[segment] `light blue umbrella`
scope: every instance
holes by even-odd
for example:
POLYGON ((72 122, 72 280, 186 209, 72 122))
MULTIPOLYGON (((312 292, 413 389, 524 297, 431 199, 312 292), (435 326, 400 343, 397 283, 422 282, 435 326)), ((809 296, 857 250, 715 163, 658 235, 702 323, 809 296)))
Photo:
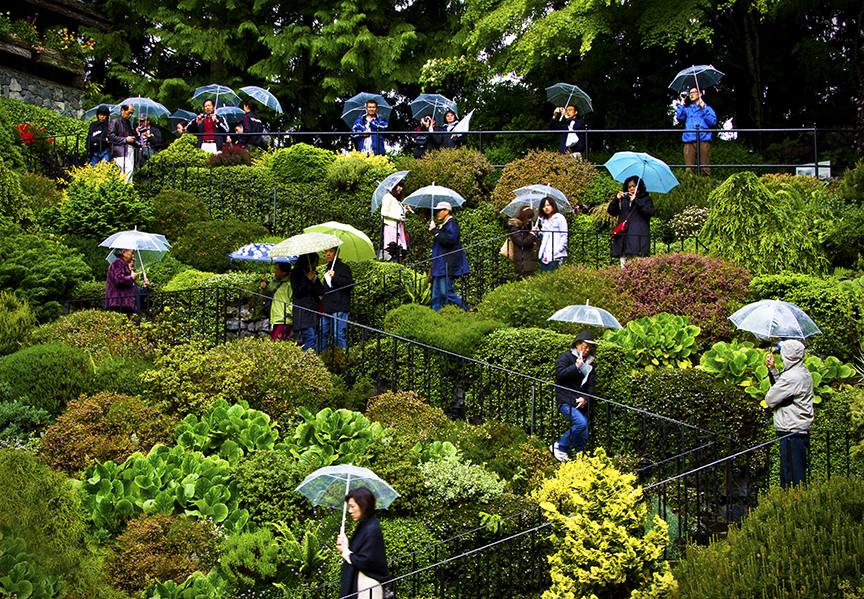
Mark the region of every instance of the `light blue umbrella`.
POLYGON ((384 195, 393 190, 397 183, 404 180, 407 175, 410 171, 401 171, 388 175, 377 187, 373 194, 371 202, 371 212, 374 213, 380 208, 384 195))
POLYGON ((218 108, 224 106, 237 106, 241 100, 238 95, 229 87, 216 84, 211 84, 196 88, 192 97, 192 101, 199 105, 203 106, 204 101, 208 100, 212 100, 214 104, 214 108, 218 108))
POLYGON ((121 106, 125 104, 129 104, 133 106, 136 116, 145 115, 151 118, 158 118, 167 116, 171 113, 164 105, 148 98, 147 97, 131 97, 124 100, 116 105, 118 113, 121 106))
POLYGON ((389 120, 392 109, 385 99, 382 95, 365 92, 361 92, 348 100, 345 104, 341 118, 349 127, 353 127, 354 123, 360 115, 366 115, 365 105, 368 101, 376 101, 378 108, 378 115, 385 120, 389 120))
POLYGON ((465 199, 457 192, 449 188, 436 185, 433 181, 433 184, 418 189, 403 200, 403 204, 417 208, 429 209, 433 209, 435 205, 442 201, 450 203, 454 208, 461 206, 465 203, 465 199))
POLYGON ((242 121, 245 113, 241 108, 234 106, 221 106, 223 107, 216 108, 214 112, 225 119, 229 124, 235 124, 242 121))
POLYGON ((411 104, 412 114, 414 118, 419 120, 425 116, 432 116, 436 124, 442 125, 446 112, 451 111, 458 116, 457 107, 455 102, 439 94, 427 94, 423 93, 413 100, 411 104))
POLYGON ((254 261, 269 262, 283 262, 288 263, 297 261, 297 256, 281 257, 270 257, 269 253, 276 244, 272 243, 253 243, 244 246, 227 255, 232 260, 254 261))
POLYGON ((671 170, 664 162, 646 153, 626 152, 616 152, 604 165, 616 181, 623 183, 629 178, 635 176, 644 182, 646 190, 650 192, 666 193, 679 184, 671 170))
POLYGON ((277 114, 283 113, 283 110, 279 101, 270 91, 257 86, 246 86, 239 89, 254 99, 260 104, 273 110, 277 114))
POLYGON ((761 339, 780 338, 805 339, 810 336, 822 333, 815 323, 801 308, 794 304, 777 300, 766 299, 746 305, 729 317, 739 330, 745 330, 753 333, 761 339))

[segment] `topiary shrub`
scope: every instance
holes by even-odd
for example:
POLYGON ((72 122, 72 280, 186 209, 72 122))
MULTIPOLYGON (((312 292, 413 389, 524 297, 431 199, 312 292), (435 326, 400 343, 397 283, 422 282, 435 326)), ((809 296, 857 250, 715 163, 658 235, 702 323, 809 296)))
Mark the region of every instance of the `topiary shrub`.
POLYGON ((144 171, 149 174, 180 167, 201 167, 205 165, 210 157, 209 153, 197 147, 197 137, 190 134, 186 134, 175 140, 166 148, 149 159, 144 171))
POLYGON ((88 532, 90 525, 86 511, 82 508, 80 492, 71 480, 43 464, 35 454, 23 450, 0 449, 0 480, 17 482, 5 486, 0 504, 0 522, 4 531, 14 530, 26 543, 28 553, 33 556, 32 563, 36 569, 56 581, 56 587, 69 597, 109 597, 111 592, 103 577, 103 565, 101 559, 89 546, 88 532))
POLYGON ((320 149, 304 143, 298 143, 286 148, 277 150, 270 160, 270 168, 275 176, 285 182, 311 182, 324 180, 327 174, 328 168, 336 159, 336 153, 326 150, 320 149))
POLYGON ((212 272, 206 272, 192 268, 186 268, 181 270, 169 280, 162 290, 165 292, 174 292, 200 288, 202 281, 214 275, 212 272))
POLYGON ((80 349, 90 354, 98 364, 104 359, 111 356, 119 356, 142 359, 149 357, 152 351, 138 329, 130 324, 126 316, 112 311, 92 310, 82 310, 65 315, 53 322, 41 326, 34 331, 32 339, 34 343, 47 344, 55 342, 80 349))
POLYGON ((472 148, 465 147, 458 149, 439 150, 427 153, 421 160, 414 159, 406 164, 402 170, 409 170, 405 183, 403 197, 424 186, 435 184, 453 189, 466 200, 466 207, 474 208, 487 199, 491 189, 485 183, 486 177, 494 170, 491 163, 479 152, 472 148))
POLYGON ((439 408, 431 406, 413 390, 403 392, 387 392, 370 399, 365 415, 374 422, 379 422, 385 429, 392 429, 402 438, 407 437, 413 444, 417 442, 427 443, 435 439, 447 421, 445 413, 439 408))
POLYGON ((352 151, 348 154, 337 155, 335 159, 327 168, 326 181, 327 187, 341 194, 360 192, 369 199, 379 183, 395 170, 392 163, 387 156, 368 155, 361 152, 352 151))
POLYGON ((575 459, 563 464, 554 478, 547 480, 533 496, 538 501, 553 531, 550 537, 555 552, 547 558, 551 567, 552 586, 542 594, 543 599, 562 597, 673 597, 678 586, 667 562, 659 559, 668 543, 668 525, 656 515, 653 528, 645 533, 646 506, 634 475, 619 473, 602 448, 592 454, 582 453, 575 459))
POLYGON ((81 350, 57 342, 45 345, 39 345, 21 350, 0 361, 0 380, 8 382, 12 396, 27 397, 28 405, 48 411, 54 417, 63 412, 68 402, 89 391, 92 387, 93 369, 90 361, 81 350))
POLYGON ((267 234, 267 230, 262 226, 234 219, 192 223, 171 249, 177 259, 199 270, 214 272, 221 272, 227 270, 230 264, 228 256, 231 252, 267 234))
POLYGON ((163 234, 170 241, 177 241, 182 237, 191 223, 203 222, 209 220, 210 216, 207 204, 190 193, 173 189, 163 189, 152 199, 153 213, 153 232, 163 234))
POLYGON ((280 521, 293 522, 311 518, 313 514, 311 502, 294 490, 313 469, 310 465, 303 464, 293 457, 281 451, 271 450, 262 450, 244 457, 234 468, 233 475, 237 488, 241 508, 248 510, 251 521, 260 526, 274 523, 280 521))
POLYGON ((486 335, 498 328, 500 324, 463 311, 447 311, 435 312, 431 308, 417 304, 406 304, 388 312, 384 322, 384 330, 399 336, 464 356, 470 356, 486 335))
POLYGON ((558 356, 570 347, 573 337, 548 330, 536 328, 503 328, 493 332, 485 338, 473 356, 476 359, 546 381, 554 381, 554 363, 558 356))
POLYGON ((59 209, 57 219, 59 227, 64 233, 93 238, 103 239, 117 231, 130 230, 136 227, 146 231, 152 217, 150 205, 139 200, 135 187, 126 183, 123 174, 113 162, 101 162, 95 166, 86 165, 69 171, 71 182, 66 191, 67 199, 59 209))
POLYGON ((592 181, 596 176, 596 171, 592 164, 585 161, 578 161, 567 155, 563 155, 556 152, 532 150, 525 157, 510 163, 505 167, 492 195, 493 208, 499 213, 514 197, 513 190, 531 184, 548 184, 564 193, 572 205, 585 203, 582 199, 592 181))
POLYGON ((129 522, 125 530, 118 536, 107 564, 108 575, 114 588, 128 592, 138 592, 155 583, 170 580, 180 583, 196 571, 208 571, 217 563, 219 538, 213 523, 206 519, 195 519, 169 514, 145 514, 129 522))
POLYGON ((113 393, 100 393, 89 397, 82 397, 69 403, 65 412, 57 418, 57 422, 47 428, 41 438, 40 452, 44 461, 50 466, 73 477, 86 468, 109 460, 120 463, 135 452, 147 453, 156 443, 173 444, 176 421, 169 418, 137 398, 113 393))
POLYGON ((21 301, 12 293, 1 291, 0 296, 0 355, 6 355, 16 352, 26 344, 33 330, 37 324, 36 318, 26 301, 21 301))
MULTIPOLYGON (((712 179, 684 170, 676 172, 679 184, 666 194, 651 194, 655 208, 655 217, 652 222, 656 221, 669 222, 674 215, 682 212, 689 207, 706 208, 710 207, 709 196, 716 185, 712 179)), ((620 191, 621 187, 619 183, 619 187, 614 191, 620 191)))
POLYGON ((611 269, 611 287, 623 300, 616 315, 621 323, 664 312, 668 312, 686 317, 692 325, 699 327, 701 332, 697 340, 703 345, 731 337, 733 326, 727 318, 745 302, 750 276, 744 269, 732 265, 724 260, 691 254, 671 254, 629 261, 625 269, 611 269))
POLYGON ((742 172, 731 176, 710 194, 711 212, 703 230, 705 241, 712 253, 756 274, 771 274, 787 271, 817 274, 826 268, 827 260, 811 230, 813 219, 791 201, 787 193, 772 194, 752 172, 742 172))
POLYGON ((864 523, 862 519, 861 498, 864 487, 861 479, 833 476, 828 480, 814 480, 810 483, 785 490, 775 485, 760 496, 758 506, 737 525, 732 524, 726 538, 715 541, 706 548, 690 549, 674 571, 679 584, 679 596, 683 599, 753 596, 777 598, 795 595, 799 597, 828 597, 861 596, 844 594, 843 587, 851 584, 860 589, 860 571, 864 557, 864 523))

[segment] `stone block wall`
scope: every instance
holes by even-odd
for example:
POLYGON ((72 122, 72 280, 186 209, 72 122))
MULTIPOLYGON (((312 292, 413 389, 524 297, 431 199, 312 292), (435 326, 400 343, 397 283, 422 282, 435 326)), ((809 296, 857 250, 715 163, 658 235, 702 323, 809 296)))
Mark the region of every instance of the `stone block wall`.
POLYGON ((83 110, 85 96, 84 91, 49 81, 5 67, 0 67, 0 95, 29 104, 49 109, 68 117, 79 119, 83 116, 83 110))

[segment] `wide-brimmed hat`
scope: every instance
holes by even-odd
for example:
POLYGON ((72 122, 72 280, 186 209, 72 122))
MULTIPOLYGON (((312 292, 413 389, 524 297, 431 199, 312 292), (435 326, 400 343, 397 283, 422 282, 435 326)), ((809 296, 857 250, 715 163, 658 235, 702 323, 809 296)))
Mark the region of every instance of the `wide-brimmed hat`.
POLYGON ((445 210, 452 211, 452 206, 449 202, 443 201, 439 201, 433 210, 445 210))
POLYGON ((586 330, 587 331, 583 331, 576 336, 571 346, 574 347, 583 341, 593 345, 597 344, 593 339, 593 337, 590 332, 586 330))

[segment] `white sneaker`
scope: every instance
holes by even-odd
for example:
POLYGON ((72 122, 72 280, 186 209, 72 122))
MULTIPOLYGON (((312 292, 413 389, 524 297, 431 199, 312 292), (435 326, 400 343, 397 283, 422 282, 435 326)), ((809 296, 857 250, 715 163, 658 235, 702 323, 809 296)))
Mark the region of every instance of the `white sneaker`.
POLYGON ((555 443, 549 447, 550 450, 553 455, 558 461, 563 462, 567 461, 569 459, 569 455, 564 451, 560 450, 558 443, 555 443))

